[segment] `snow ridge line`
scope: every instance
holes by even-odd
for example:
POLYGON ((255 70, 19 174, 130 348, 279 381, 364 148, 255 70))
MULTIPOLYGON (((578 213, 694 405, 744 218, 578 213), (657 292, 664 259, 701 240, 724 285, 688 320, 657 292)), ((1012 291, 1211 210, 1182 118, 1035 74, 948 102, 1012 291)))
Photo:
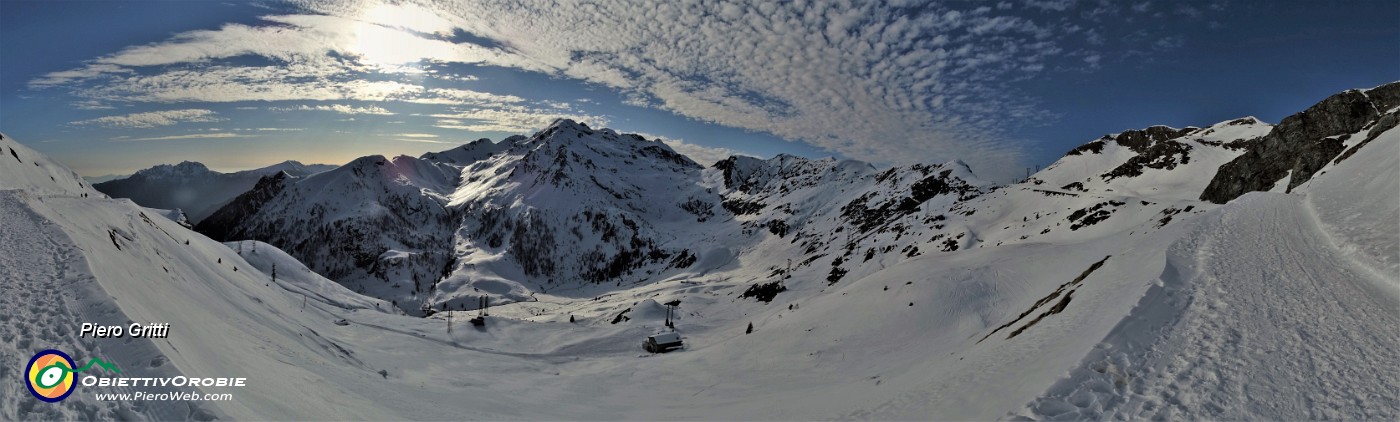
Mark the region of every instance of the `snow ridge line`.
MULTIPOLYGON (((1354 247, 1343 242, 1331 233, 1329 224, 1322 220, 1309 194, 1303 193, 1304 198, 1301 202, 1306 215, 1309 219, 1312 227, 1326 242, 1328 247, 1336 252, 1356 268, 1362 270, 1369 282, 1361 287, 1372 292, 1371 298, 1380 301, 1387 299, 1392 299, 1388 306, 1396 307, 1396 301, 1400 301, 1400 280, 1373 265, 1369 260, 1358 258, 1358 253, 1354 252, 1354 247)), ((1377 303, 1381 305, 1387 305, 1387 303, 1377 303)))

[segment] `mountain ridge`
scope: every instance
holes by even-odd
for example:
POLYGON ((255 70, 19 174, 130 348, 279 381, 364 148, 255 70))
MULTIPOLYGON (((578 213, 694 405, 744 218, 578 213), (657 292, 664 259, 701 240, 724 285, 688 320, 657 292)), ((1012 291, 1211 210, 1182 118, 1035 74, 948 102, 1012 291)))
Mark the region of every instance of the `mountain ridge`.
POLYGON ((161 164, 137 171, 129 176, 97 183, 92 185, 99 191, 110 196, 120 198, 130 198, 145 206, 164 209, 181 210, 194 222, 198 222, 214 212, 236 196, 252 188, 262 176, 285 172, 295 176, 304 176, 331 169, 336 166, 320 164, 308 165, 292 160, 287 161, 256 169, 225 173, 212 170, 202 163, 187 160, 176 164, 161 164))
MULTIPOLYGON (((485 292, 506 301, 529 301, 535 293, 568 291, 607 292, 597 284, 606 280, 614 284, 647 283, 679 275, 711 273, 713 266, 745 255, 761 261, 781 250, 803 256, 798 262, 770 265, 774 274, 785 277, 796 271, 818 272, 828 285, 869 273, 885 265, 923 255, 1027 241, 1044 236, 1078 238, 1081 229, 1117 214, 1135 215, 1117 226, 1174 213, 1152 201, 1102 200, 1097 202, 1071 201, 1086 218, 1047 209, 1037 214, 1069 216, 1073 230, 1056 236, 1058 222, 1032 233, 1005 236, 974 229, 989 194, 1004 202, 1050 195, 1036 189, 1049 180, 1066 195, 1147 188, 1156 179, 1140 175, 1188 167, 1175 173, 1201 187, 1217 166, 1239 154, 1229 143, 1260 136, 1272 126, 1243 117, 1203 128, 1152 127, 1110 135, 1077 148, 1023 184, 999 186, 978 179, 972 169, 959 160, 880 169, 861 161, 779 155, 767 160, 737 155, 704 168, 658 142, 561 118, 530 137, 514 136, 495 143, 485 139, 421 157, 364 157, 344 166, 361 179, 314 186, 325 174, 292 183, 307 185, 301 194, 261 193, 243 198, 238 210, 214 223, 198 227, 221 241, 249 237, 279 245, 311 266, 357 291, 395 302, 410 313, 429 303, 471 307, 467 292, 485 292), (366 199, 350 209, 371 210, 362 219, 343 207, 301 209, 296 206, 323 189, 335 189, 337 199, 361 190, 391 192, 395 186, 412 187, 395 198, 366 199), (351 235, 331 236, 326 248, 303 241, 314 233, 276 234, 274 221, 315 229, 317 234, 348 230, 351 235), (391 221, 412 221, 401 212, 427 213, 433 217, 414 223, 418 230, 393 229, 391 221), (423 166, 458 174, 422 179, 415 176, 423 166), (364 168, 393 168, 394 179, 368 175, 364 168), (282 213, 266 214, 256 201, 278 203, 282 213), (1063 170, 1075 166, 1098 169, 1089 174, 1063 170), (367 233, 397 233, 376 240, 367 233), (418 202, 419 206, 386 205, 418 202)), ((1164 199, 1170 202, 1195 198, 1200 188, 1190 189, 1164 199)), ((1133 191, 1146 199, 1154 193, 1133 191)))

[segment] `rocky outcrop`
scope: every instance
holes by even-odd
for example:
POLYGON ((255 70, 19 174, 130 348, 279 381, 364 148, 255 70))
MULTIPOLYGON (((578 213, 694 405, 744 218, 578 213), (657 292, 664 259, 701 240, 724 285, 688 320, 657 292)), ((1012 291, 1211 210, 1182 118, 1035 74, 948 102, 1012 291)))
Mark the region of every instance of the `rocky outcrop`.
POLYGON ((1142 175, 1147 168, 1166 170, 1174 169, 1180 164, 1186 164, 1190 162, 1190 156, 1191 146, 1174 140, 1162 140, 1140 151, 1138 155, 1130 158, 1127 162, 1099 176, 1104 180, 1108 181, 1121 177, 1134 177, 1142 175))
POLYGON ((1184 136, 1200 129, 1199 128, 1189 127, 1178 129, 1159 125, 1140 130, 1129 130, 1119 134, 1114 138, 1119 144, 1129 148, 1135 152, 1142 153, 1147 152, 1150 148, 1159 143, 1184 136))
POLYGON ((1400 102, 1400 82, 1381 86, 1367 91, 1351 90, 1334 95, 1297 114, 1287 117, 1266 136, 1251 144, 1244 154, 1222 166, 1199 198, 1206 201, 1224 203, 1251 191, 1267 191, 1286 176, 1290 178, 1287 186, 1290 191, 1308 180, 1323 166, 1343 152, 1344 140, 1335 136, 1356 133, 1377 120, 1381 115, 1400 102))
POLYGON ((1334 163, 1339 163, 1350 157, 1374 140, 1381 134, 1400 125, 1400 111, 1393 111, 1377 120, 1372 126, 1367 135, 1364 139, 1343 153, 1334 160, 1334 163))
POLYGON ((1140 154, 1148 152, 1155 146, 1167 141, 1178 138, 1200 130, 1199 128, 1189 127, 1179 129, 1159 125, 1141 129, 1128 130, 1116 135, 1106 135, 1099 139, 1075 148, 1064 155, 1070 156, 1102 153, 1107 142, 1113 142, 1128 148, 1140 154))
POLYGON ((296 178, 283 171, 278 173, 260 178, 254 187, 231 201, 205 219, 199 222, 195 228, 199 232, 213 239, 220 241, 239 240, 229 238, 230 234, 244 218, 256 214, 266 202, 280 194, 296 178))

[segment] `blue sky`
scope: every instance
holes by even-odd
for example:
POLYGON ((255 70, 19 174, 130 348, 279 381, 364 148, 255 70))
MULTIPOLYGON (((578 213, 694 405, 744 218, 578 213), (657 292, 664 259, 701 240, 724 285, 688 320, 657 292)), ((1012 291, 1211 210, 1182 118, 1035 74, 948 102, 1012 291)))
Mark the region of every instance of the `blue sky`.
POLYGON ((322 0, 234 2, 0 0, 0 130, 88 175, 119 174, 161 163, 195 160, 223 170, 245 169, 287 160, 339 164, 367 154, 421 154, 477 139, 531 133, 558 116, 661 138, 706 165, 729 154, 835 156, 887 165, 962 159, 987 178, 1006 180, 1103 134, 1153 125, 1205 125, 1249 114, 1273 122, 1343 89, 1369 87, 1400 79, 1400 1, 1315 2, 1024 0, 977 2, 626 2, 401 2, 322 0))

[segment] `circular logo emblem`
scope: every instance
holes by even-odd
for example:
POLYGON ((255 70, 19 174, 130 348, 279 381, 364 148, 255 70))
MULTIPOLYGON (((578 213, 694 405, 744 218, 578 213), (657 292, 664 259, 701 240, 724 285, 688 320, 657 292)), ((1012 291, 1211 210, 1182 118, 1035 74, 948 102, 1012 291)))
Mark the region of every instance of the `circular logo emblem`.
POLYGON ((74 362, 70 356, 58 350, 45 350, 36 354, 30 361, 27 367, 26 378, 29 391, 38 399, 47 402, 58 402, 69 396, 74 389, 74 362))

